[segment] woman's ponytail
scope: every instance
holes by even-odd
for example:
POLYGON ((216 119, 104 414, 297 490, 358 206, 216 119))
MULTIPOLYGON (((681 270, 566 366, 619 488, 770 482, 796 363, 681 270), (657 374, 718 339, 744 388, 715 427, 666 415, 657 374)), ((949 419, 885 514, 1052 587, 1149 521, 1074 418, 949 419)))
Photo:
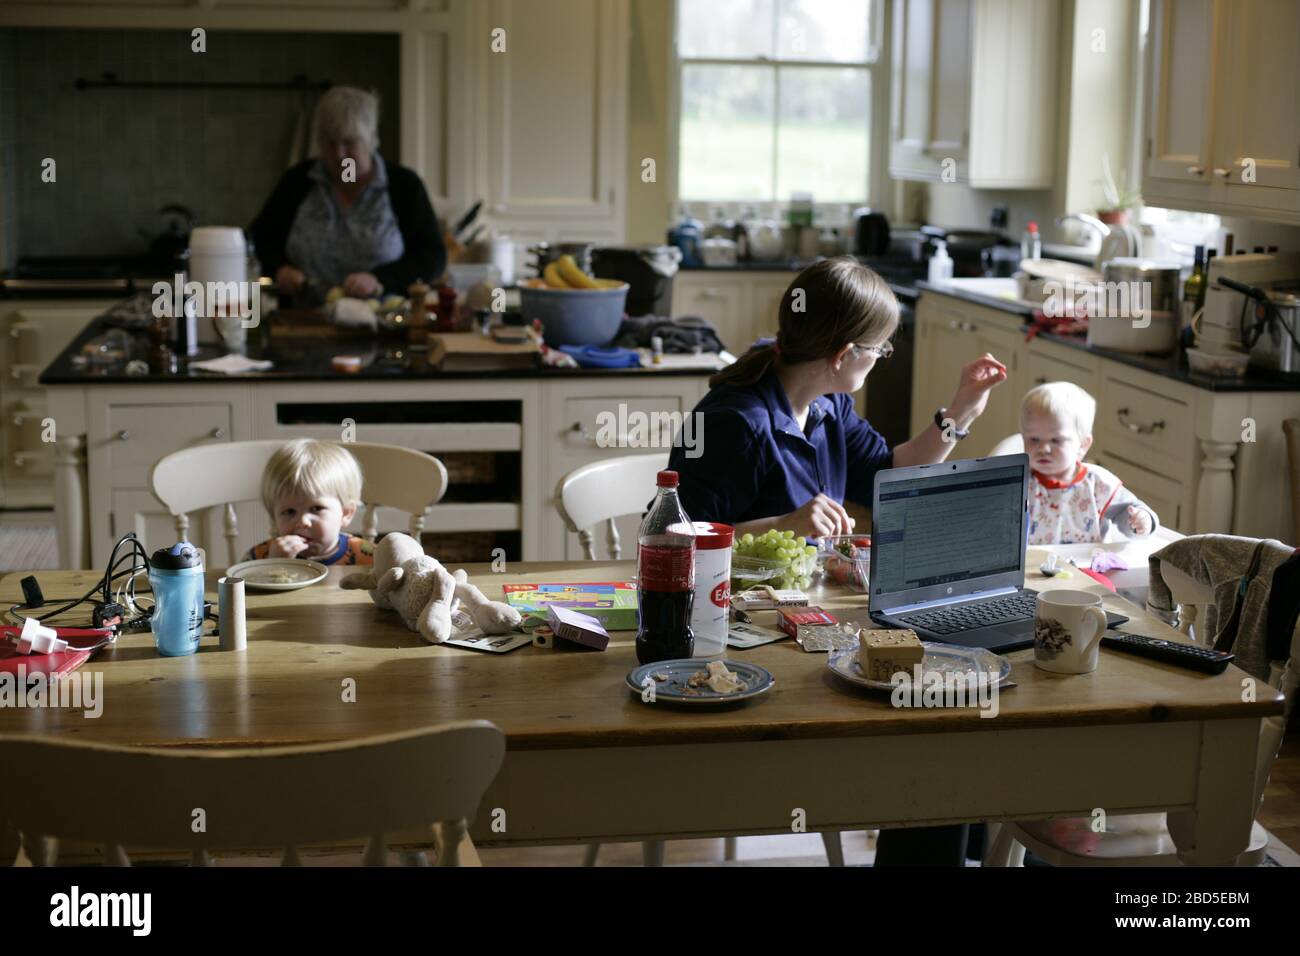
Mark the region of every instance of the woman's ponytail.
POLYGON ((832 357, 848 344, 881 344, 891 337, 899 325, 899 304, 888 284, 874 271, 847 256, 820 260, 802 271, 793 281, 783 295, 778 314, 779 330, 774 342, 753 347, 734 363, 710 377, 710 388, 719 386, 748 387, 757 383, 778 363, 792 365, 832 357))

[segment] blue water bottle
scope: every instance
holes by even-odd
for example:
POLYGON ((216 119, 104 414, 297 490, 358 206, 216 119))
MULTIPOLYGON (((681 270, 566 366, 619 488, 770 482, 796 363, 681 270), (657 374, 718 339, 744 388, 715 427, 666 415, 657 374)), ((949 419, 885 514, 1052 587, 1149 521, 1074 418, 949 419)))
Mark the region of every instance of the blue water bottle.
POLYGON ((158 653, 164 656, 182 656, 194 653, 198 650, 204 617, 204 597, 205 583, 202 557, 198 548, 185 540, 168 548, 155 551, 150 560, 149 578, 154 598, 151 625, 158 653))

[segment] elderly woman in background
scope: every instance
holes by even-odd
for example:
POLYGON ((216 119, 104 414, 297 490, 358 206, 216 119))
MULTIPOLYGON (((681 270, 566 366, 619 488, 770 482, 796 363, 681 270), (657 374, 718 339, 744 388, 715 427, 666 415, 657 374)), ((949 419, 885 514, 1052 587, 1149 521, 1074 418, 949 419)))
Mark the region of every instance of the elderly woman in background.
POLYGON ((307 160, 286 172, 251 227, 259 258, 282 293, 297 294, 306 289, 317 300, 332 286, 341 286, 346 294, 366 299, 389 292, 402 294, 416 278, 431 282, 441 275, 447 262, 441 234, 429 197, 417 173, 405 167, 387 164, 377 150, 378 101, 374 95, 355 88, 341 86, 330 89, 321 99, 316 112, 316 136, 319 158, 307 160))

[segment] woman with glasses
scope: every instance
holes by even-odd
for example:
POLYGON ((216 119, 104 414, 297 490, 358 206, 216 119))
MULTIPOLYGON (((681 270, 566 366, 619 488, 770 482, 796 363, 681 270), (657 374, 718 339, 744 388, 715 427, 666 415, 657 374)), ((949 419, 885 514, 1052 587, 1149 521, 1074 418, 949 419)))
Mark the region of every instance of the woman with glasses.
POLYGON ((894 350, 890 340, 899 323, 899 304, 886 282, 871 269, 848 257, 821 260, 799 274, 784 293, 779 312, 779 330, 774 343, 757 347, 710 380, 711 390, 696 407, 695 443, 673 448, 669 466, 680 475, 679 495, 690 519, 734 524, 737 534, 783 530, 808 537, 850 533, 854 522, 842 505, 846 499, 870 507, 875 473, 885 468, 942 462, 986 407, 989 390, 1007 378, 1006 366, 988 354, 964 366, 952 400, 920 435, 890 449, 877 431, 857 414, 852 399, 877 361, 888 359, 894 350))

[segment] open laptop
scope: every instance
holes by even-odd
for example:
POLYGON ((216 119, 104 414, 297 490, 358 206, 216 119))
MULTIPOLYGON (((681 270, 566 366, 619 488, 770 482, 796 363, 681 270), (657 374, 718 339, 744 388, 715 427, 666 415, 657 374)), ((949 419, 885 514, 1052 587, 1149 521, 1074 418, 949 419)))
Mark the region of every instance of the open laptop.
MULTIPOLYGON (((1022 454, 884 470, 876 475, 872 513, 872 558, 870 566, 870 611, 872 619, 887 626, 909 628, 925 639, 1004 652, 1032 646, 1036 593, 1024 588, 1029 470, 1029 456, 1022 454)), ((1108 612, 1109 627, 1128 619, 1108 612)))

